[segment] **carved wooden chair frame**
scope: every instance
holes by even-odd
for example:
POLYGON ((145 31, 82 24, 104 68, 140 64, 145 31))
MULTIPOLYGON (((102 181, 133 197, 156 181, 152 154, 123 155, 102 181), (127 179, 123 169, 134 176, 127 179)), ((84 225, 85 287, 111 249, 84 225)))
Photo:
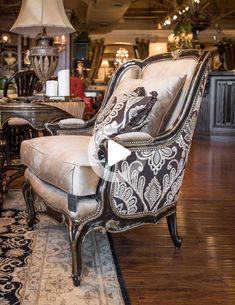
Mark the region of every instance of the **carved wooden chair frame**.
MULTIPOLYGON (((104 107, 113 92, 116 82, 124 71, 132 65, 137 65, 142 68, 154 62, 182 58, 196 58, 197 64, 188 91, 185 97, 186 110, 177 119, 173 127, 161 135, 142 141, 118 141, 121 145, 130 149, 132 153, 127 159, 109 167, 107 161, 107 141, 100 148, 100 155, 105 168, 105 179, 100 179, 94 199, 99 203, 95 214, 82 222, 78 219, 72 219, 65 213, 52 209, 45 201, 40 207, 35 204, 36 192, 29 183, 25 182, 23 188, 24 197, 29 211, 28 224, 32 227, 36 220, 36 213, 45 213, 57 221, 66 224, 68 228, 72 255, 72 276, 75 287, 79 285, 82 271, 82 258, 81 254, 82 244, 88 232, 98 228, 103 228, 110 233, 119 232, 148 223, 157 223, 161 218, 166 217, 170 234, 176 248, 181 246, 181 238, 177 235, 176 206, 186 164, 198 112, 208 72, 209 53, 205 51, 193 50, 188 50, 177 53, 168 53, 147 58, 143 61, 133 60, 126 63, 116 71, 110 82, 105 95, 102 107, 104 107), (161 194, 157 207, 147 210, 144 204, 137 195, 133 196, 135 203, 134 212, 128 208, 127 202, 130 198, 123 201, 120 188, 125 191, 130 185, 121 179, 123 167, 131 171, 131 166, 137 159, 142 169, 138 174, 138 179, 142 179, 141 176, 147 177, 145 188, 149 188, 153 185, 161 194), (153 160, 156 154, 158 154, 159 163, 153 160)), ((96 118, 95 117, 78 128, 70 130, 70 134, 86 134, 91 130, 96 118)), ((64 133, 58 124, 46 124, 47 130, 52 134, 64 133)), ((70 210, 76 209, 75 203, 81 199, 68 193, 68 206, 70 210)), ((113 141, 118 140, 114 136, 113 141)))

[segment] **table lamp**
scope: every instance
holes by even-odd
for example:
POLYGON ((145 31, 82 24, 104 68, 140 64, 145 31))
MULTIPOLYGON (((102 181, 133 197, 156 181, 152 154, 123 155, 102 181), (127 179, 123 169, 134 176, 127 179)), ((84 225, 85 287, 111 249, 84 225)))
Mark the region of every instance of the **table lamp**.
POLYGON ((67 17, 64 9, 63 0, 22 0, 21 8, 18 16, 10 31, 26 36, 35 37, 36 35, 37 46, 30 48, 30 55, 29 55, 33 69, 38 78, 44 82, 52 76, 58 63, 58 48, 53 45, 53 36, 71 33, 75 31, 67 17))

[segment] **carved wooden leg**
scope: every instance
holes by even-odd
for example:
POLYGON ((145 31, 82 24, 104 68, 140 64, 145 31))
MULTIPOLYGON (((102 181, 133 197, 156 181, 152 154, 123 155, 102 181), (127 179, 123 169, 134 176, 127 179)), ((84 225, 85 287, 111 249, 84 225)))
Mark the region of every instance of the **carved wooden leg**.
POLYGON ((72 257, 72 277, 74 286, 79 286, 80 284, 80 279, 82 271, 82 244, 84 239, 87 232, 87 230, 83 227, 80 225, 76 224, 71 221, 69 225, 69 232, 70 242, 72 257))
POLYGON ((28 223, 29 228, 33 228, 33 227, 36 222, 36 215, 34 205, 35 198, 35 194, 30 184, 24 181, 22 190, 26 205, 27 206, 28 214, 27 225, 28 223))
POLYGON ((21 164, 19 165, 14 166, 14 165, 7 166, 7 170, 14 170, 15 172, 15 173, 7 177, 7 179, 5 181, 4 189, 4 193, 7 193, 9 189, 9 185, 16 179, 24 175, 24 172, 26 168, 23 164, 21 164))
POLYGON ((176 212, 172 214, 168 216, 167 215, 167 220, 169 232, 173 242, 175 246, 175 247, 180 248, 182 243, 182 239, 180 238, 178 234, 177 225, 176 212))

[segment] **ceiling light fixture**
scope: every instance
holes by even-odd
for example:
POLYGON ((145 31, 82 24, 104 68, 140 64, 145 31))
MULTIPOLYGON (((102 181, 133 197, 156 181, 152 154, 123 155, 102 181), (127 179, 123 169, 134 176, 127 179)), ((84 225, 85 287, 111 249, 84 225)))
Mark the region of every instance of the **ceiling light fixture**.
POLYGON ((165 24, 168 25, 172 24, 171 23, 171 20, 169 18, 165 20, 165 24))

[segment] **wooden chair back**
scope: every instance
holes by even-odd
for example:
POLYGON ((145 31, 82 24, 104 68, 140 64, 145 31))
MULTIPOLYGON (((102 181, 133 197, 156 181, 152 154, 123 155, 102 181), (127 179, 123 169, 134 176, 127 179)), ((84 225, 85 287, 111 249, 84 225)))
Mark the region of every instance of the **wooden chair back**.
POLYGON ((32 96, 36 85, 39 79, 38 78, 33 70, 26 70, 24 71, 20 71, 16 73, 5 83, 3 95, 5 96, 3 97, 7 97, 9 85, 14 81, 16 85, 17 89, 17 92, 18 96, 32 96))

